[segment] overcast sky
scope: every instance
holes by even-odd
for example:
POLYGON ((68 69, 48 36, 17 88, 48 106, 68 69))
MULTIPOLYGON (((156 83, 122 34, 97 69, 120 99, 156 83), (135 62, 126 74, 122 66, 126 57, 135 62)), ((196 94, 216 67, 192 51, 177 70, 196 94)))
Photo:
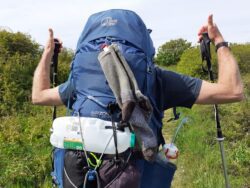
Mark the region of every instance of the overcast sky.
POLYGON ((250 42, 250 0, 158 0, 21 0, 0 0, 0 26, 4 27, 8 27, 14 32, 19 31, 27 33, 31 35, 32 39, 43 45, 47 42, 48 28, 53 28, 57 37, 61 38, 65 47, 75 49, 78 38, 85 24, 88 17, 93 13, 113 8, 134 10, 144 21, 147 27, 153 29, 152 36, 156 49, 164 43, 172 39, 183 38, 195 44, 197 40, 197 32, 201 25, 205 23, 209 14, 213 13, 215 21, 223 34, 225 39, 230 42, 240 42, 238 43, 250 42))

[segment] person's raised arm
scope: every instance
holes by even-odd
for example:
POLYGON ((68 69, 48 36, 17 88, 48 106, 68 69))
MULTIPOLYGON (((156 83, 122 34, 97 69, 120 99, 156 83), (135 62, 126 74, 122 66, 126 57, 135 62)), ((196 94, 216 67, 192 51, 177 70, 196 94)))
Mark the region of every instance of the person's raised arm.
POLYGON ((50 69, 51 61, 54 51, 55 46, 54 41, 53 30, 49 28, 49 39, 43 53, 39 63, 35 71, 33 80, 32 95, 32 102, 33 104, 42 105, 59 105, 63 104, 60 97, 58 87, 52 88, 50 88, 50 69))
MULTIPOLYGON (((218 60, 218 79, 217 83, 210 83, 206 81, 202 82, 200 93, 195 103, 198 104, 216 104, 234 102, 240 101, 244 98, 243 91, 243 85, 240 76, 238 65, 236 60, 228 47, 223 46, 218 48, 217 52, 218 60)), ((211 14, 208 18, 208 23, 200 29, 198 35, 200 41, 202 37, 202 33, 207 32, 211 41, 216 45, 222 42, 225 42, 223 37, 218 28, 213 22, 213 17, 211 14)))

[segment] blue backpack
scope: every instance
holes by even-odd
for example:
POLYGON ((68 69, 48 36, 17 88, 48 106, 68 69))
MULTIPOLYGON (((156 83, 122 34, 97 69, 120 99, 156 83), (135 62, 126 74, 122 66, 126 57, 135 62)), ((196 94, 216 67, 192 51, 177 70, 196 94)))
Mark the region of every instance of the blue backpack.
MULTIPOLYGON (((153 108, 153 114, 152 119, 149 125, 157 136, 160 145, 164 142, 159 131, 162 125, 160 122, 163 116, 163 112, 159 110, 158 103, 151 88, 154 83, 155 76, 153 59, 155 52, 150 35, 150 30, 148 30, 140 17, 135 13, 129 10, 113 9, 94 14, 90 16, 78 41, 74 58, 72 62, 71 73, 69 78, 74 88, 74 93, 69 98, 74 95, 74 101, 70 107, 72 110, 72 115, 78 115, 86 117, 93 117, 105 120, 111 120, 107 108, 108 104, 117 102, 107 82, 99 62, 97 58, 104 45, 108 45, 115 43, 118 45, 119 49, 127 61, 136 79, 141 92, 148 97, 153 108)), ((140 188, 165 188, 170 187, 171 183, 176 167, 170 165, 154 163, 149 163, 144 160, 138 160, 138 167, 141 172, 141 179, 140 188)), ((63 162, 64 150, 60 149, 55 149, 54 154, 54 170, 52 176, 59 187, 62 187, 62 173, 64 164, 63 162)), ((119 121, 118 115, 115 121, 119 121)))

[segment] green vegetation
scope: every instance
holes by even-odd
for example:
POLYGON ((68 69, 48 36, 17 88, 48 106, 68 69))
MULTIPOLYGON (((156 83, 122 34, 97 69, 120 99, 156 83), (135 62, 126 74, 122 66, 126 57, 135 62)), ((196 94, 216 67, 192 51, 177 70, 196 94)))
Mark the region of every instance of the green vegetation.
MULTIPOLYGON (((199 106, 195 105, 192 110, 182 109, 177 109, 182 113, 182 117, 189 117, 190 121, 184 125, 183 129, 179 132, 176 143, 180 151, 180 155, 177 162, 178 168, 173 184, 173 188, 185 187, 188 188, 220 188, 224 187, 224 179, 220 151, 219 146, 216 140, 216 131, 212 106, 199 106)), ((249 177, 250 154, 249 145, 249 135, 247 134, 249 127, 250 112, 246 110, 249 109, 249 102, 242 102, 238 104, 222 105, 220 107, 221 123, 225 137, 224 146, 226 155, 228 171, 231 187, 235 187, 244 188, 250 186, 249 177)), ((176 124, 180 123, 180 119, 178 122, 172 122, 172 127, 166 126, 164 129, 166 136, 173 133, 176 124)))
MULTIPOLYGON (((50 130, 52 119, 52 108, 46 107, 35 106, 31 104, 31 90, 33 73, 41 55, 42 49, 30 36, 22 33, 11 33, 4 31, 0 31, 0 147, 0 187, 50 187, 50 171, 51 165, 50 161, 51 151, 51 147, 49 142, 50 130)), ((177 137, 176 143, 180 151, 180 156, 178 160, 178 168, 173 185, 174 188, 222 188, 224 184, 219 148, 215 139, 216 135, 215 125, 213 115, 213 110, 211 106, 194 106, 193 110, 183 109, 177 109, 182 112, 182 117, 187 116, 192 120, 182 128, 177 137)), ((240 103, 220 105, 221 124, 226 138, 224 143, 227 157, 229 176, 232 187, 236 187, 243 188, 250 187, 249 176, 250 172, 249 168, 250 164, 249 136, 250 114, 249 108, 250 82, 249 64, 250 44, 235 44, 231 47, 239 62, 245 85, 245 90, 246 100, 240 103)), ((170 65, 167 69, 176 70, 184 74, 204 78, 208 77, 201 71, 201 61, 198 47, 190 47, 188 41, 177 39, 177 45, 187 44, 179 57, 167 65, 170 65)), ((60 56, 59 63, 59 81, 63 82, 67 79, 70 63, 74 53, 68 49, 64 49, 60 56)), ((164 135, 169 138, 172 134, 178 122, 171 122, 164 126, 164 135)), ((214 53, 212 53, 214 68, 216 71, 216 58, 214 53)), ((65 114, 65 110, 63 107, 59 109, 59 116, 65 114)), ((170 113, 166 110, 166 118, 163 120, 169 119, 170 113)), ((164 62, 159 65, 166 65, 164 62)))
MULTIPOLYGON (((52 180, 50 179, 51 153, 51 147, 49 141, 52 113, 51 107, 42 107, 31 105, 31 91, 33 74, 41 55, 42 50, 36 42, 32 41, 29 35, 18 33, 11 33, 4 31, 0 31, 0 123, 0 187, 50 187, 48 183, 52 180)), ((64 49, 60 55, 59 80, 61 83, 67 79, 69 70, 70 62, 74 53, 70 50, 64 49)), ((59 114, 65 114, 64 109, 59 109, 59 114)))
POLYGON ((163 66, 165 66, 176 65, 180 59, 181 56, 183 52, 187 49, 191 47, 191 43, 186 41, 187 40, 179 39, 175 39, 177 40, 172 40, 166 43, 159 47, 157 55, 155 59, 155 62, 160 65, 163 66))

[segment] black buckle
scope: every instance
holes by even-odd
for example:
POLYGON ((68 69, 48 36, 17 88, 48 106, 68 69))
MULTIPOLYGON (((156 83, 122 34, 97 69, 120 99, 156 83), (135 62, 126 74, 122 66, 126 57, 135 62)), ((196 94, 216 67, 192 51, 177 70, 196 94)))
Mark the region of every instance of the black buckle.
POLYGON ((115 113, 116 111, 120 110, 118 103, 114 102, 110 102, 107 107, 109 115, 110 114, 111 115, 115 113))

